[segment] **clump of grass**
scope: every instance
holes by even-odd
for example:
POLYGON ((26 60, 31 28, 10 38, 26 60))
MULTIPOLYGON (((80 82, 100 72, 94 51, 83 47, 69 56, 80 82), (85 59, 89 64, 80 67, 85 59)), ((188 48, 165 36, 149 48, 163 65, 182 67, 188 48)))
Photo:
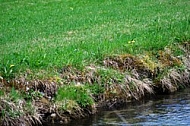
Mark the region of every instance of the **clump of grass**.
POLYGON ((153 81, 152 83, 149 79, 148 81, 148 78, 143 80, 136 79, 131 77, 130 75, 126 75, 126 78, 125 78, 127 90, 129 90, 130 94, 131 96, 132 94, 132 97, 138 100, 140 98, 146 94, 152 94, 154 93, 153 86, 153 81))
POLYGON ((56 114, 59 118, 65 122, 70 118, 74 118, 85 117, 86 115, 93 114, 96 110, 95 106, 94 108, 95 103, 94 99, 90 90, 86 86, 81 84, 76 84, 78 85, 70 84, 72 85, 68 85, 60 87, 57 92, 55 100, 56 110, 56 114), (89 111, 84 111, 87 110, 89 111), (68 115, 70 116, 65 116, 68 115))
POLYGON ((40 115, 38 114, 34 105, 30 103, 32 102, 30 101, 25 101, 25 100, 22 94, 13 88, 12 88, 10 92, 10 93, 7 94, 0 97, 0 109, 1 111, 0 116, 1 120, 0 124, 3 125, 7 126, 12 125, 22 125, 20 124, 27 125, 35 125, 42 124, 40 115))
POLYGON ((188 74, 188 70, 189 64, 188 66, 189 61, 188 56, 185 55, 180 57, 178 53, 178 56, 174 56, 173 52, 177 52, 174 50, 178 49, 178 52, 185 52, 187 53, 186 49, 180 47, 184 44, 176 44, 178 45, 167 46, 162 50, 160 50, 154 54, 150 52, 148 53, 144 53, 147 55, 143 55, 139 54, 135 56, 128 54, 118 55, 105 58, 103 62, 105 66, 114 68, 115 69, 123 71, 127 71, 131 74, 127 74, 125 79, 128 85, 127 87, 128 89, 135 99, 138 99, 145 94, 145 92, 150 94, 154 92, 155 87, 161 87, 162 91, 165 92, 173 92, 180 88, 185 87, 186 84, 188 84, 188 77, 183 75, 184 72, 188 74))
MULTIPOLYGON (((64 86, 58 89, 56 96, 56 100, 59 101, 64 101, 71 100, 76 101, 76 102, 79 106, 84 107, 90 106, 94 104, 94 101, 91 95, 92 95, 90 91, 91 90, 89 90, 84 86, 80 84, 78 85, 70 85, 64 86)), ((64 106, 65 110, 67 110, 66 107, 67 109, 67 105, 64 106)))
POLYGON ((17 71, 16 68, 17 67, 13 64, 9 65, 10 64, 2 65, 4 64, 0 64, 0 69, 1 73, 0 74, 0 78, 3 79, 10 80, 16 77, 15 75, 17 71))
POLYGON ((189 73, 189 71, 187 69, 183 70, 182 70, 175 68, 171 68, 173 69, 169 69, 167 73, 163 74, 162 77, 159 78, 159 81, 156 86, 160 88, 161 86, 162 91, 165 92, 173 92, 179 90, 177 89, 182 89, 188 86, 188 85, 190 81, 189 76, 190 78, 189 73))

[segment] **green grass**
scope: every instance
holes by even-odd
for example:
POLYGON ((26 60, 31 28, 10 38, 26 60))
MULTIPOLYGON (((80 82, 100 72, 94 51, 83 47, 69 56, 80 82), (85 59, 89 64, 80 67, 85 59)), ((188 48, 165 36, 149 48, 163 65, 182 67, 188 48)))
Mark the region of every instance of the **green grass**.
POLYGON ((41 1, 35 0, 24 0, 20 1, 8 0, 0 0, 0 60, 1 74, 5 73, 4 68, 8 68, 12 65, 15 65, 16 72, 22 72, 27 70, 25 69, 36 70, 44 70, 49 74, 53 73, 55 69, 60 68, 66 65, 71 65, 81 67, 93 63, 100 63, 105 56, 114 54, 133 53, 137 54, 145 51, 162 49, 167 45, 177 41, 187 41, 190 37, 190 0, 93 0, 45 0, 41 1), (127 42, 132 40, 136 41, 132 45, 127 42))
POLYGON ((86 87, 82 86, 68 85, 70 86, 66 86, 59 88, 58 93, 57 91, 56 101, 61 101, 66 100, 64 101, 71 100, 76 101, 77 104, 83 107, 90 106, 95 103, 94 102, 94 101, 91 95, 91 94, 90 90, 86 87))

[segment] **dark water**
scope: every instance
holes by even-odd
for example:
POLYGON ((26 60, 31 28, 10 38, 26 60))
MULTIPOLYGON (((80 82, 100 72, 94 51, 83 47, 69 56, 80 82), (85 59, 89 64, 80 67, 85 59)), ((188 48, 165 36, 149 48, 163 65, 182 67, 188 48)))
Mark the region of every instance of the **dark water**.
POLYGON ((147 99, 140 102, 129 103, 123 107, 119 109, 106 111, 102 111, 98 114, 88 118, 73 121, 69 126, 106 126, 104 125, 111 126, 116 126, 137 125, 182 125, 187 126, 185 125, 190 125, 190 89, 186 89, 186 90, 170 95, 159 95, 152 98, 147 99))

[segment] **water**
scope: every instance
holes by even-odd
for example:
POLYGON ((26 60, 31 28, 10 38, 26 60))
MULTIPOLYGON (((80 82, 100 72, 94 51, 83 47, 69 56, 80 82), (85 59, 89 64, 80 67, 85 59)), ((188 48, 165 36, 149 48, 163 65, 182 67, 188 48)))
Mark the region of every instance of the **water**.
POLYGON ((140 102, 129 103, 123 107, 119 109, 112 110, 106 111, 102 111, 98 114, 88 118, 84 119, 76 120, 70 123, 69 126, 118 126, 139 125, 178 125, 183 125, 185 126, 190 125, 190 89, 185 89, 187 90, 170 95, 162 95, 156 96, 153 98, 147 99, 140 102))

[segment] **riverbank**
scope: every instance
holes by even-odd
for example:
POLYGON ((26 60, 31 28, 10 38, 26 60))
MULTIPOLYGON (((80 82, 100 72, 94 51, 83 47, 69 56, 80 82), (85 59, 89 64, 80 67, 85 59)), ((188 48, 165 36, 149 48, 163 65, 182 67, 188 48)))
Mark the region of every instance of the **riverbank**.
MULTIPOLYGON (((81 70, 75 68, 70 66, 65 67, 59 70, 59 76, 45 80, 28 80, 23 76, 10 80, 2 79, 0 85, 0 95, 1 125, 42 125, 46 122, 53 123, 67 123, 71 120, 88 116, 96 113, 98 107, 114 108, 125 102, 129 102, 133 100, 138 100, 149 95, 153 95, 165 93, 171 93, 190 86, 190 42, 184 42, 182 43, 176 43, 172 45, 168 45, 164 50, 160 50, 157 52, 146 52, 142 54, 133 55, 129 54, 117 55, 106 57, 102 62, 101 66, 92 65, 88 66, 81 70)), ((14 69, 14 65, 9 67, 14 69)))
MULTIPOLYGON (((82 119, 72 121, 68 124, 66 126, 93 126, 99 125, 103 126, 108 125, 157 125, 189 125, 190 121, 190 112, 189 114, 190 108, 190 96, 189 91, 190 93, 190 88, 186 88, 186 89, 175 92, 171 94, 157 95, 156 95, 149 97, 142 98, 141 100, 137 101, 130 102, 123 105, 118 108, 106 110, 104 109, 100 111, 96 114, 82 119)), ((59 124, 55 124, 52 126, 62 126, 59 124)))
POLYGON ((83 1, 75 0, 54 0, 32 1, 28 0, 18 1, 8 1, 2 0, 0 4, 0 61, 0 125, 42 125, 46 122, 51 123, 66 123, 77 118, 84 118, 89 115, 97 113, 97 109, 102 107, 109 108, 116 107, 125 102, 129 102, 133 100, 138 100, 149 95, 155 95, 159 93, 170 93, 185 88, 189 85, 189 52, 190 30, 190 0, 153 0, 149 1, 145 0, 111 0, 97 1, 87 0, 83 1))

